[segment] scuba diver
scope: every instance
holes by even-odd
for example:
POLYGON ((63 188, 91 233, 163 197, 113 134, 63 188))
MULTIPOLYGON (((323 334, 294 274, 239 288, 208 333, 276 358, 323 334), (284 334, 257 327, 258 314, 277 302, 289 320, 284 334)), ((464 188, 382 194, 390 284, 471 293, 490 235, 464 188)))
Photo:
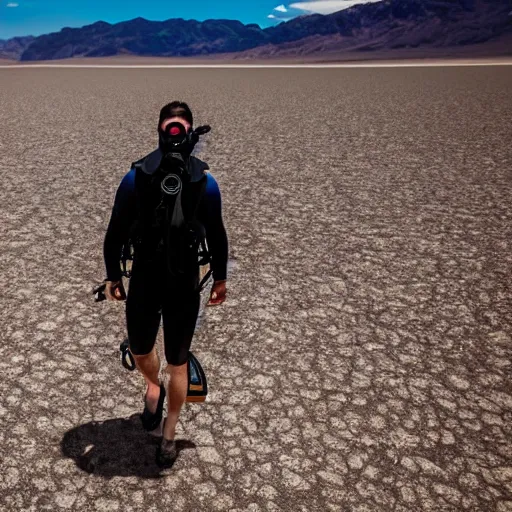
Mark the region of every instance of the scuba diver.
POLYGON ((167 394, 168 413, 163 426, 163 437, 157 453, 157 463, 163 467, 171 467, 176 457, 175 430, 181 408, 186 399, 188 386, 187 361, 200 306, 200 290, 204 280, 199 282, 198 254, 207 254, 213 279, 208 305, 222 304, 226 297, 226 283, 228 252, 228 242, 221 211, 221 194, 216 180, 207 171, 208 165, 191 154, 200 136, 210 130, 209 125, 193 129, 193 115, 187 103, 174 101, 161 108, 158 124, 159 145, 157 149, 134 164, 122 180, 117 192, 104 243, 104 256, 106 269, 105 294, 109 300, 126 301, 126 317, 129 346, 137 367, 144 377, 147 386, 141 418, 144 429, 150 433, 162 425, 164 400, 167 394), (155 345, 161 318, 163 324, 165 355, 170 378, 167 391, 159 379, 160 362, 155 345), (128 297, 123 286, 120 259, 128 239, 133 249, 133 261, 128 297))

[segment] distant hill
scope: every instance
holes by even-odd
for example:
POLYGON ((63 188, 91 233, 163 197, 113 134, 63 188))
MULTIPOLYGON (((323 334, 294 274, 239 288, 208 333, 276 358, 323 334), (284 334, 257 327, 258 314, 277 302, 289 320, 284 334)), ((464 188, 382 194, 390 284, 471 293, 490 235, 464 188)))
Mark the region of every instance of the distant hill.
POLYGON ((272 43, 241 53, 245 58, 261 58, 306 55, 323 55, 331 53, 386 53, 390 55, 409 49, 424 50, 424 54, 440 55, 439 49, 457 49, 482 47, 480 55, 484 54, 486 46, 491 54, 512 55, 512 0, 389 0, 383 2, 356 6, 324 17, 314 16, 294 20, 266 31, 272 38, 272 43))
POLYGON ((46 60, 67 58, 79 56, 92 57, 99 57, 123 54, 146 56, 189 56, 242 51, 268 41, 258 25, 243 25, 240 21, 226 20, 209 20, 202 22, 191 20, 175 19, 159 22, 149 21, 142 18, 137 18, 132 20, 111 25, 102 21, 79 29, 66 28, 57 33, 41 36, 31 43, 20 56, 20 60, 46 60))
POLYGON ((22 54, 25 50, 36 38, 29 36, 27 37, 18 37, 12 38, 8 40, 0 40, 0 59, 19 59, 22 54))
POLYGON ((359 5, 328 15, 316 15, 302 16, 264 30, 254 24, 247 25, 231 20, 209 20, 202 22, 192 20, 174 19, 158 22, 138 18, 115 24, 99 22, 78 29, 64 28, 59 32, 32 38, 16 38, 0 43, 0 58, 12 58, 24 61, 50 60, 78 57, 96 57, 120 55, 189 57, 228 53, 233 57, 262 58, 286 56, 319 55, 336 52, 354 53, 382 51, 392 52, 399 49, 417 48, 430 49, 449 48, 487 44, 493 54, 512 54, 512 0, 386 0, 376 3, 359 5))

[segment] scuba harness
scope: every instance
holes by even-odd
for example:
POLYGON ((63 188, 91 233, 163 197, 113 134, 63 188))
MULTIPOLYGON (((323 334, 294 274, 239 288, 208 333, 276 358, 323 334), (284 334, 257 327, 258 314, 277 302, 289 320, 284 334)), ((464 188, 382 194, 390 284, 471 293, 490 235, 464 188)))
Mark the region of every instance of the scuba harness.
MULTIPOLYGON (((197 271, 196 277, 200 268, 210 264, 211 258, 207 245, 204 227, 197 220, 198 209, 205 192, 207 179, 204 172, 209 167, 205 163, 190 155, 200 136, 209 132, 211 128, 207 125, 201 126, 188 133, 180 122, 172 122, 159 135, 159 148, 140 160, 133 163, 131 168, 135 170, 135 185, 138 207, 138 217, 121 249, 120 259, 121 275, 131 279, 133 262, 139 256, 150 261, 157 259, 165 262, 166 268, 171 276, 178 277, 197 271)), ((105 282, 93 289, 96 303, 105 300, 105 282)), ((197 291, 202 291, 212 275, 211 267, 207 272, 201 272, 202 277, 197 285, 197 291)))

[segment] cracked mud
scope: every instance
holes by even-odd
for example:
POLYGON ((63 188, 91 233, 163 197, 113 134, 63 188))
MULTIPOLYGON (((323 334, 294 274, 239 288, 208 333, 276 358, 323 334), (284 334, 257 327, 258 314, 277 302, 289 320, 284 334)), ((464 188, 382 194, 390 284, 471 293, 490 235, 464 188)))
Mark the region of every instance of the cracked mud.
POLYGON ((512 511, 512 301, 511 296, 512 232, 512 71, 507 68, 480 68, 337 70, 0 70, 0 207, 2 328, 0 335, 0 509, 8 511, 76 510, 87 511, 231 510, 248 511, 512 511), (198 123, 210 123, 213 129, 200 150, 221 187, 230 245, 229 297, 224 306, 205 310, 192 346, 209 377, 210 395, 206 404, 186 404, 178 430, 180 456, 171 470, 161 474, 154 462, 157 441, 143 433, 138 419, 144 388, 140 377, 121 368, 118 347, 125 334, 123 304, 94 304, 90 291, 103 278, 102 243, 116 187, 131 163, 155 147, 158 108, 175 97, 190 102, 198 123))

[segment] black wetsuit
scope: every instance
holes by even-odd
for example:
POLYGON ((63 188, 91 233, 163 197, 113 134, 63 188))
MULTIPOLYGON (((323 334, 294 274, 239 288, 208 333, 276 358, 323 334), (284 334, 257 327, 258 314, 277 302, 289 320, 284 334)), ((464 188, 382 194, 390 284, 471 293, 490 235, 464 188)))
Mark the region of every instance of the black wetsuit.
MULTIPOLYGON (((136 250, 128 294, 126 308, 127 326, 130 349, 134 355, 143 355, 149 353, 154 347, 161 317, 163 321, 165 353, 168 364, 179 365, 186 363, 199 311, 200 297, 197 287, 198 275, 197 266, 194 280, 184 279, 171 275, 164 261, 148 261, 143 258, 138 258, 136 250)), ((108 280, 117 281, 121 279, 120 256, 123 243, 127 240, 131 227, 136 220, 138 209, 135 185, 135 169, 131 169, 124 177, 118 189, 104 244, 104 255, 108 280)), ((207 173, 206 189, 197 210, 197 219, 205 228, 207 242, 211 258, 211 267, 215 281, 226 279, 228 252, 228 244, 221 211, 221 194, 217 183, 211 174, 207 173)))

